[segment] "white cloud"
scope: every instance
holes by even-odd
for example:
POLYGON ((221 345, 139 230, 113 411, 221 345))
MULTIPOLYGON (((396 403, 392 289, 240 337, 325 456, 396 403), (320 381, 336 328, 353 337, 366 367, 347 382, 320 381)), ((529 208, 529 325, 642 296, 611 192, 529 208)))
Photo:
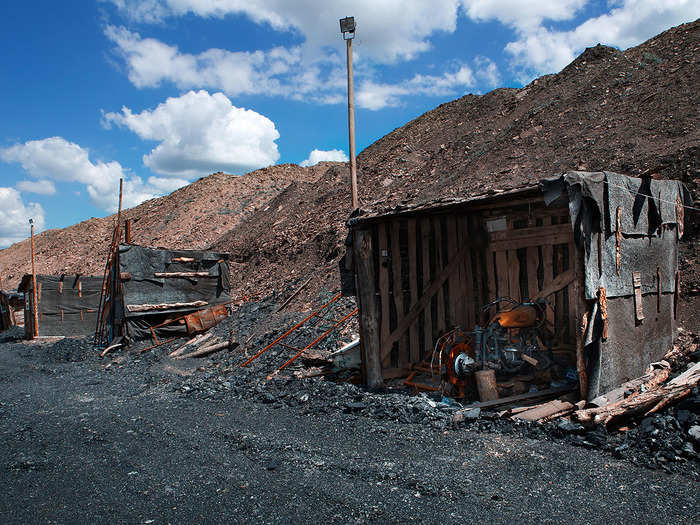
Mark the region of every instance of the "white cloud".
POLYGON ((463 8, 469 17, 476 21, 497 20, 503 24, 523 30, 533 29, 540 25, 543 20, 562 21, 572 19, 576 14, 589 0, 559 0, 553 1, 531 0, 462 0, 463 8))
MULTIPOLYGON (((346 93, 345 56, 337 20, 350 12, 356 16, 358 31, 355 46, 356 77, 358 82, 367 81, 360 106, 373 109, 398 105, 402 97, 411 95, 440 96, 452 92, 457 83, 473 86, 473 77, 467 81, 450 78, 453 73, 423 75, 395 84, 386 84, 376 79, 377 65, 411 59, 430 48, 430 37, 439 32, 454 32, 457 23, 459 0, 441 1, 436 6, 420 0, 350 1, 320 2, 309 0, 290 2, 283 0, 242 1, 168 0, 151 1, 146 5, 128 0, 114 0, 121 9, 140 21, 150 21, 191 13, 200 16, 244 15, 256 23, 269 25, 278 30, 298 32, 302 42, 294 47, 252 51, 230 51, 222 49, 209 49, 199 53, 184 53, 177 47, 152 38, 145 38, 122 27, 108 26, 104 34, 116 45, 115 51, 124 61, 129 79, 137 87, 156 87, 169 82, 181 89, 203 88, 220 90, 232 97, 248 94, 282 97, 324 104, 343 103, 346 93), (420 88, 421 77, 438 83, 435 89, 420 88)), ((474 74, 465 69, 460 74, 474 74)))
POLYGON ((35 232, 37 233, 44 229, 45 222, 44 211, 40 205, 36 203, 32 203, 26 204, 22 201, 20 193, 14 188, 0 187, 0 248, 6 247, 29 236, 29 226, 28 219, 33 217, 35 225, 35 232))
POLYGON ((349 15, 354 16, 357 24, 358 37, 361 41, 363 54, 376 61, 385 63, 408 59, 430 48, 429 37, 437 32, 454 32, 460 0, 441 0, 437 2, 427 2, 423 0, 332 0, 321 1, 311 0, 184 0, 112 0, 114 4, 131 17, 141 22, 154 22, 169 16, 179 16, 189 13, 202 17, 222 17, 228 15, 244 15, 257 24, 266 24, 277 30, 299 32, 304 38, 304 47, 310 53, 317 53, 325 47, 337 48, 340 42, 339 19, 349 15))
POLYGON ((496 87, 500 84, 501 80, 500 74, 497 65, 493 61, 486 57, 481 56, 477 56, 474 60, 477 69, 475 75, 482 83, 488 87, 496 87))
POLYGON ((348 157, 343 150, 336 149, 330 150, 323 150, 313 149, 308 158, 301 162, 299 165, 303 167, 307 167, 312 166, 324 161, 345 162, 349 161, 348 157))
POLYGON ((53 181, 76 182, 84 185, 93 204, 98 207, 107 211, 116 211, 118 203, 119 178, 125 178, 125 186, 123 204, 125 208, 133 206, 164 193, 157 181, 154 185, 151 181, 144 183, 140 177, 129 176, 126 170, 117 162, 90 161, 88 151, 77 144, 68 141, 61 137, 51 137, 46 139, 29 141, 0 150, 0 159, 9 163, 18 162, 30 176, 39 180, 19 182, 18 186, 25 191, 36 191, 37 185, 53 184, 53 181), (34 188, 34 190, 23 189, 20 185, 34 188))
POLYGON ((401 97, 409 95, 422 95, 441 96, 458 94, 460 89, 464 89, 475 86, 475 78, 472 69, 466 65, 462 65, 455 71, 446 73, 440 76, 418 74, 406 81, 395 84, 379 83, 369 80, 361 83, 356 96, 358 106, 366 109, 377 110, 387 107, 399 106, 401 97))
POLYGON ((466 13, 476 21, 496 20, 516 30, 517 39, 507 44, 505 49, 512 57, 512 65, 520 74, 521 80, 526 81, 537 75, 559 71, 576 57, 585 48, 599 43, 624 49, 639 44, 670 27, 700 18, 700 3, 695 0, 609 0, 610 12, 590 18, 571 30, 556 30, 544 25, 544 21, 564 21, 572 19, 589 0, 562 0, 555 2, 528 2, 516 0, 463 0, 466 13))
POLYGON ((241 173, 273 164, 279 157, 276 141, 279 134, 273 122, 266 117, 253 111, 233 106, 230 100, 222 93, 210 94, 205 90, 195 92, 191 91, 179 97, 169 98, 152 110, 145 110, 140 113, 133 113, 131 109, 123 107, 120 113, 108 113, 104 115, 105 125, 113 123, 127 128, 143 139, 156 141, 160 144, 143 158, 145 164, 156 173, 187 178, 222 170, 237 173, 241 173))
POLYGON ((45 195, 52 195, 56 193, 56 189, 55 185, 51 180, 45 179, 38 180, 22 180, 16 184, 16 188, 21 191, 29 193, 35 193, 45 195))

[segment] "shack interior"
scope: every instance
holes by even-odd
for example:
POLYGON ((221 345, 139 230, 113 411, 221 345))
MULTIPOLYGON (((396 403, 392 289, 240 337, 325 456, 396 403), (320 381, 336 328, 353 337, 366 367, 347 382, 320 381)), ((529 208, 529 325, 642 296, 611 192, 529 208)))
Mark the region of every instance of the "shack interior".
POLYGON ((4 331, 14 326, 23 325, 24 295, 19 293, 0 289, 0 332, 4 331))
MULTIPOLYGON (((161 337, 175 337, 191 333, 193 329, 186 316, 198 311, 204 311, 213 316, 227 315, 212 307, 230 302, 230 292, 228 254, 201 250, 170 250, 145 247, 132 244, 120 244, 117 251, 117 262, 109 273, 102 317, 108 328, 107 342, 123 336, 136 340, 152 338, 156 345, 161 337)), ((202 324, 207 319, 197 318, 192 321, 202 324)))
MULTIPOLYGON (((89 335, 93 334, 97 317, 96 316, 102 284, 102 279, 98 277, 65 274, 60 276, 36 275, 38 305, 36 310, 38 325, 36 332, 37 336, 60 336, 89 335)), ((31 273, 23 276, 17 291, 24 294, 24 303, 25 337, 30 339, 35 337, 33 295, 33 281, 31 273)))
MULTIPOLYGON (((348 220, 352 236, 353 265, 360 315, 363 380, 371 386, 379 386, 388 378, 408 377, 407 384, 428 390, 446 376, 443 357, 439 352, 444 341, 474 343, 475 327, 486 327, 500 309, 513 309, 513 302, 492 303, 501 297, 520 303, 540 303, 547 340, 539 333, 535 346, 547 347, 559 369, 556 375, 539 374, 534 363, 498 383, 499 397, 516 394, 527 389, 567 385, 578 380, 582 396, 589 399, 643 373, 648 364, 661 358, 672 344, 677 304, 677 241, 682 232, 682 207, 674 204, 690 202, 687 190, 677 181, 645 181, 607 172, 595 173, 571 172, 540 185, 497 194, 360 215, 348 220), (622 192, 610 188, 621 184, 622 192)), ((477 395, 474 385, 467 385, 466 398, 477 395)))

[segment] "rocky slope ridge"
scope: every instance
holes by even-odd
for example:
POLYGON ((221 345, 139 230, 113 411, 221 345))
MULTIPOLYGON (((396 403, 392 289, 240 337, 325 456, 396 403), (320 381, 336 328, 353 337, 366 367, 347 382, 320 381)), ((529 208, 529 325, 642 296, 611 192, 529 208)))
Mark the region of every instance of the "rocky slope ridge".
MULTIPOLYGON (((294 181, 313 181, 333 163, 324 163, 310 168, 301 168, 295 165, 280 165, 258 170, 242 176, 231 175, 219 172, 200 179, 166 196, 149 200, 123 212, 123 218, 132 220, 132 242, 157 247, 202 249, 206 247, 225 232, 234 227, 294 181)), ((52 229, 35 236, 37 272, 48 274, 74 273, 102 275, 116 214, 101 218, 93 218, 63 229, 52 229)), ((22 275, 31 272, 29 239, 0 251, 0 272, 5 288, 16 286, 22 275)))

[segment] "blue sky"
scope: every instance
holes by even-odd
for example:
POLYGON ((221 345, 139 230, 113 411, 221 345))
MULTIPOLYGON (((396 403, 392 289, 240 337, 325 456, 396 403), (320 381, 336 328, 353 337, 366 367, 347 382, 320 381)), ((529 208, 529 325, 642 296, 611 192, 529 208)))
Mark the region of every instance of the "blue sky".
POLYGON ((125 177, 127 207, 165 193, 217 170, 239 174, 276 163, 312 163, 322 160, 346 160, 347 144, 345 45, 339 32, 338 19, 350 15, 356 17, 355 64, 357 143, 360 151, 382 136, 441 103, 469 93, 484 93, 498 86, 519 87, 541 74, 557 72, 586 47, 600 42, 622 48, 633 46, 668 28, 700 17, 700 2, 687 0, 572 0, 544 1, 510 0, 262 0, 56 0, 2 3, 0 16, 0 248, 27 236, 27 217, 34 217, 39 230, 64 226, 115 211, 119 177, 125 177))

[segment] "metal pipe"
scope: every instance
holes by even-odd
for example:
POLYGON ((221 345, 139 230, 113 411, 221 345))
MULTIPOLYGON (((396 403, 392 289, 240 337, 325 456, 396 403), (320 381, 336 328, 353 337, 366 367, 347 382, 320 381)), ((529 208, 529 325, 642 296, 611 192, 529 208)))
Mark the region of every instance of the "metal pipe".
POLYGON ((354 87, 353 76, 352 53, 352 38, 346 39, 347 61, 348 102, 349 149, 349 155, 351 175, 352 206, 353 210, 359 207, 357 183, 356 170, 355 140, 354 100, 354 87))
POLYGON ((341 298, 342 294, 340 292, 335 296, 328 302, 316 311, 309 315, 303 320, 267 346, 261 350, 241 365, 243 368, 249 364, 280 341, 284 339, 307 322, 317 314, 321 311, 329 306, 336 301, 341 298))
POLYGON ((291 358, 278 368, 277 371, 280 371, 296 360, 305 351, 311 348, 326 337, 330 333, 350 318, 358 313, 358 309, 356 308, 340 320, 329 329, 304 348, 300 350, 291 358))

